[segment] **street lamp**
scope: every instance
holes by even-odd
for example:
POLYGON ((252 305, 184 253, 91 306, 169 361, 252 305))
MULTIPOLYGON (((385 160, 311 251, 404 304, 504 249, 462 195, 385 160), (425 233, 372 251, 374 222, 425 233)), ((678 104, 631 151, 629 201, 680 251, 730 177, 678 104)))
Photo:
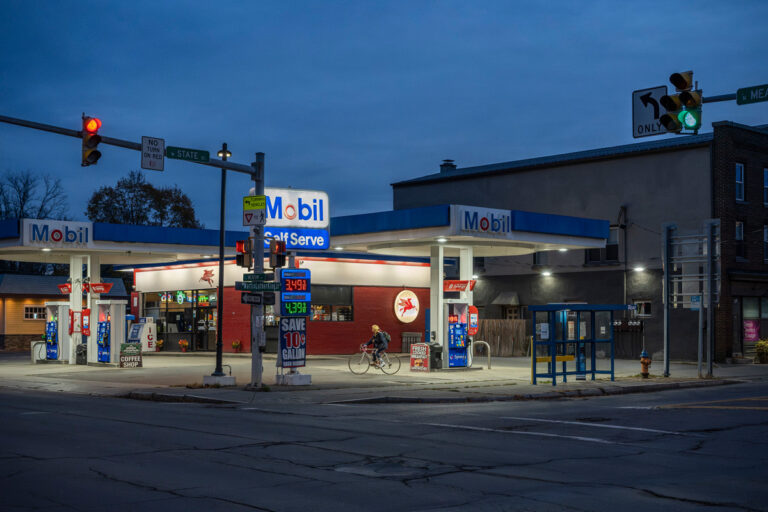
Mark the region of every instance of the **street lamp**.
MULTIPOLYGON (((222 326, 223 317, 224 277, 224 256, 225 234, 225 208, 226 186, 226 169, 221 168, 221 192, 220 215, 219 265, 218 288, 217 294, 216 347, 216 367, 211 376, 220 377, 225 376, 222 366, 223 344, 222 335, 223 331, 222 326)), ((217 154, 224 162, 232 155, 225 142, 217 154)))

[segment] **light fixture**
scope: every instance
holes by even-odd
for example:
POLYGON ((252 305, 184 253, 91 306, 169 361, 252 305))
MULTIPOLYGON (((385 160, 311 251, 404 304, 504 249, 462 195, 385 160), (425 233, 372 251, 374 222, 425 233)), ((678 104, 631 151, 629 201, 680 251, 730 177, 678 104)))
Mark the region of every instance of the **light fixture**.
POLYGON ((42 252, 51 252, 51 248, 46 247, 41 249, 42 252))
POLYGON ((645 271, 645 267, 640 266, 636 266, 632 269, 636 272, 641 272, 645 271))
POLYGON ((557 250, 562 253, 569 251, 568 250, 567 248, 566 248, 561 248, 557 250))
POLYGON ((436 239, 436 242, 440 243, 444 243, 448 240, 447 239, 443 237, 440 237, 436 239))
POLYGON ((541 274, 542 276, 547 277, 551 276, 553 274, 549 271, 543 271, 541 274))
POLYGON ((474 280, 478 279, 479 276, 477 274, 473 274, 472 277, 473 281, 474 280))
POLYGON ((341 246, 336 246, 335 245, 334 250, 338 251, 342 251, 343 249, 343 247, 341 246))

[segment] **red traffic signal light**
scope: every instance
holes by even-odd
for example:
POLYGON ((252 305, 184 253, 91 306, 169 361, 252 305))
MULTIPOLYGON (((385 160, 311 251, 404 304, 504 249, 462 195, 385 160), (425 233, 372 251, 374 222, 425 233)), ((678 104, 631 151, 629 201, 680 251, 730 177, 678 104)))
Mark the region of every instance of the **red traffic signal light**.
POLYGON ((236 257, 236 264, 241 267, 250 268, 252 267, 252 250, 251 239, 241 240, 236 241, 235 247, 237 252, 236 257))
POLYGON ((285 266, 286 261, 287 249, 285 241, 276 239, 272 239, 270 242, 270 266, 273 268, 277 268, 285 266))
POLYGON ((87 166, 96 164, 102 154, 97 149, 98 144, 101 142, 102 138, 97 134, 102 124, 100 119, 96 118, 83 116, 82 121, 82 155, 81 166, 87 166))

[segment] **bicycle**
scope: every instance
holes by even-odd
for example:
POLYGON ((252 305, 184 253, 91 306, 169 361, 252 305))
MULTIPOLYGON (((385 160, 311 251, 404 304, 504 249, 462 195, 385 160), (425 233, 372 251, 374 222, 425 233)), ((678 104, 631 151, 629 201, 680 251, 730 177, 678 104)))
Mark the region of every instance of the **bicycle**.
POLYGON ((383 352, 378 355, 382 365, 373 365, 373 350, 374 349, 362 344, 360 353, 351 356, 348 360, 348 364, 350 371, 354 374, 361 375, 367 372, 371 366, 375 366, 385 373, 391 375, 396 373, 400 370, 401 362, 398 356, 390 356, 387 352, 383 352))

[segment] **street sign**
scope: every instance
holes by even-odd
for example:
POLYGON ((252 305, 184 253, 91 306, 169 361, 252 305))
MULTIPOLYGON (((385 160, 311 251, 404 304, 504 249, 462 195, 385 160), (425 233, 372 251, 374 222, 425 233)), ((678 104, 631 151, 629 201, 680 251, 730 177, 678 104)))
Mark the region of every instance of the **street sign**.
POLYGON ((266 196, 262 195, 258 195, 256 196, 249 196, 243 197, 243 211, 256 210, 266 210, 266 196))
POLYGON ((737 104, 740 105, 768 101, 768 84, 756 86, 738 89, 736 97, 737 104))
POLYGON ((244 281, 248 282, 265 281, 272 281, 275 277, 275 273, 255 273, 253 274, 244 274, 243 277, 244 281))
POLYGON ((263 297, 261 293, 241 293, 241 304, 259 305, 263 304, 263 297))
POLYGON ((166 150, 166 155, 168 158, 199 162, 206 163, 210 161, 210 155, 208 151, 170 146, 166 150))
POLYGON ((243 226, 262 226, 266 224, 266 209, 261 209, 259 210, 247 210, 243 211, 243 226))
POLYGON ((235 290, 240 291, 249 291, 253 292, 264 291, 280 291, 280 283, 276 282, 251 282, 235 281, 235 290))
POLYGON ((632 113, 633 137, 636 138, 659 135, 669 132, 659 121, 662 114, 660 106, 660 101, 661 97, 667 95, 667 86, 660 86, 656 87, 632 92, 632 113))
POLYGON ((142 136, 141 163, 141 167, 144 169, 162 171, 164 170, 164 165, 165 143, 164 139, 142 136))

